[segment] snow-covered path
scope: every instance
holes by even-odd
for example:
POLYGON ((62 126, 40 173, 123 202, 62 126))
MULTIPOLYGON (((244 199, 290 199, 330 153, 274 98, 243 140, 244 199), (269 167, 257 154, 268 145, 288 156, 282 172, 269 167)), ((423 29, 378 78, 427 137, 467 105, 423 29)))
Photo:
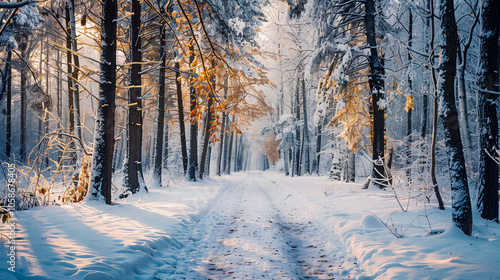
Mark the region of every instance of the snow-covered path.
POLYGON ((348 275, 340 276, 345 260, 345 250, 337 254, 331 250, 341 250, 341 248, 329 248, 325 242, 317 240, 318 221, 301 219, 305 215, 295 215, 295 211, 300 211, 286 185, 279 184, 258 173, 245 173, 227 177, 226 185, 210 210, 197 225, 190 242, 181 250, 175 272, 172 276, 159 270, 155 277, 157 279, 348 279, 348 275))
MULTIPOLYGON (((0 279, 11 280, 37 279, 42 280, 64 279, 77 280, 225 279, 355 279, 359 280, 412 279, 498 279, 500 237, 500 224, 475 218, 473 237, 466 236, 450 224, 451 212, 449 204, 444 212, 436 208, 436 204, 421 201, 426 197, 413 198, 407 212, 401 211, 391 192, 375 189, 361 190, 361 184, 330 181, 327 177, 305 176, 291 178, 274 172, 248 172, 221 176, 197 182, 178 181, 168 187, 151 187, 149 193, 142 192, 109 205, 93 201, 59 206, 39 207, 17 213, 16 234, 16 272, 0 269, 0 279), (389 230, 399 231, 403 238, 397 238, 389 230), (386 223, 386 228, 374 215, 386 223), (430 229, 438 233, 430 234, 430 229)), ((0 263, 7 263, 9 246, 1 246, 0 251, 0 263)), ((0 224, 6 232, 8 224, 0 224)))

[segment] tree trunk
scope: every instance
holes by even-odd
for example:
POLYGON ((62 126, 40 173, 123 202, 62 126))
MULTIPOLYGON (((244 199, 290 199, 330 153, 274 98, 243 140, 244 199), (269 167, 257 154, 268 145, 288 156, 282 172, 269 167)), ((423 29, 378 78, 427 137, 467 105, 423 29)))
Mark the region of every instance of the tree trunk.
POLYGON ((440 11, 442 37, 440 58, 438 88, 438 93, 440 104, 440 110, 439 114, 443 122, 445 141, 447 149, 451 186, 452 198, 452 217, 454 224, 462 230, 467 235, 471 235, 472 229, 472 220, 471 205, 468 187, 467 173, 466 172, 457 113, 455 99, 455 91, 454 79, 456 74, 457 30, 454 12, 454 0, 441 0, 440 11))
POLYGON ((307 111, 306 93, 305 86, 305 80, 303 77, 302 82, 302 88, 303 98, 302 102, 303 106, 304 123, 303 132, 303 142, 302 147, 303 149, 305 145, 305 151, 301 154, 305 153, 304 154, 305 159, 304 160, 305 172, 311 174, 310 163, 310 149, 308 124, 307 111))
POLYGON ((163 164, 162 168, 163 168, 167 169, 168 167, 169 148, 169 122, 165 122, 164 125, 164 137, 163 142, 164 140, 163 157, 163 164))
MULTIPOLYGON (((198 126, 197 115, 195 111, 197 110, 197 98, 196 91, 191 81, 191 76, 189 77, 190 89, 190 110, 192 117, 190 121, 191 122, 190 131, 190 153, 189 158, 188 179, 191 181, 196 181, 199 176, 198 155, 198 126)), ((192 46, 190 48, 189 65, 193 64, 194 58, 194 47, 192 46)))
POLYGON ((469 35, 468 40, 465 44, 463 50, 460 49, 460 43, 461 42, 457 41, 457 45, 459 49, 457 57, 458 61, 457 77, 458 79, 458 90, 460 122, 461 134, 463 138, 464 148, 464 154, 466 162, 471 160, 472 144, 471 137, 469 131, 470 126, 469 123, 467 101, 467 92, 465 82, 465 71, 467 68, 468 51, 471 45, 474 36, 474 29, 478 22, 478 17, 473 23, 469 30, 469 35))
POLYGON ((223 152, 225 146, 227 146, 227 144, 225 140, 224 142, 225 136, 225 128, 226 116, 225 112, 223 112, 223 116, 221 124, 221 128, 220 139, 219 149, 218 153, 217 158, 216 175, 219 176, 221 175, 222 164, 223 152))
POLYGON ((470 126, 469 124, 467 102, 467 97, 465 81, 466 57, 462 55, 459 49, 457 57, 458 61, 457 76, 458 84, 457 89, 458 93, 457 93, 459 101, 459 115, 460 119, 459 123, 463 142, 464 150, 464 155, 467 163, 471 158, 471 154, 472 150, 471 139, 469 131, 470 126))
POLYGON ((500 13, 500 3, 496 0, 482 0, 480 47, 479 87, 478 110, 480 148, 479 177, 477 207, 482 218, 498 222, 498 213, 499 209, 498 194, 498 164, 494 157, 498 157, 497 151, 499 150, 498 141, 498 124, 496 104, 498 99, 499 85, 499 58, 498 39, 500 35, 499 29, 500 23, 499 17, 500 13))
MULTIPOLYGON (((57 109, 56 107, 57 117, 59 122, 62 122, 62 70, 61 55, 60 57, 61 52, 58 48, 57 50, 56 60, 57 68, 57 92, 56 96, 57 100, 57 109)), ((60 162, 62 157, 62 149, 58 149, 58 153, 57 162, 60 162)), ((61 136, 58 136, 58 142, 61 142, 61 136)))
MULTIPOLYGON (((301 174, 301 147, 300 149, 301 140, 300 129, 298 125, 296 125, 296 139, 294 147, 295 151, 295 172, 296 176, 300 176, 301 174)), ((300 88, 300 80, 298 77, 297 82, 297 84, 295 97, 295 105, 294 107, 296 115, 296 122, 298 123, 300 120, 300 88)))
MULTIPOLYGON (((75 15, 74 0, 68 0, 69 13, 70 17, 71 41, 71 50, 72 48, 74 66, 71 74, 73 79, 72 83, 73 105, 72 103, 74 114, 73 113, 74 121, 74 133, 75 137, 79 139, 83 142, 81 130, 80 111, 80 99, 79 92, 78 75, 80 66, 78 53, 78 49, 76 37, 76 30, 75 15)), ((79 171, 81 164, 81 157, 82 149, 81 145, 75 144, 76 156, 75 169, 79 171)))
MULTIPOLYGON (((71 19, 69 5, 69 1, 68 1, 65 8, 66 18, 65 16, 67 36, 66 37, 66 49, 67 80, 68 102, 68 110, 69 132, 73 135, 74 133, 74 102, 73 87, 72 72, 73 74, 72 65, 72 56, 71 51, 72 47, 71 28, 71 19)), ((74 153, 75 149, 75 142, 73 138, 68 141, 71 141, 69 147, 70 153, 69 164, 73 166, 76 162, 76 153, 74 153)))
POLYGON ((127 143, 126 178, 124 182, 127 191, 120 197, 126 197, 130 194, 134 194, 140 191, 141 185, 144 181, 142 171, 142 102, 140 98, 142 81, 141 80, 142 45, 140 33, 141 25, 141 3, 137 0, 132 0, 132 11, 130 31, 130 52, 131 56, 130 77, 128 95, 128 108, 127 131, 127 143))
POLYGON ((164 129, 165 99, 165 72, 166 62, 165 41, 166 37, 165 34, 165 30, 166 26, 162 25, 160 28, 160 55, 161 63, 159 71, 159 82, 158 103, 157 112, 158 110, 156 133, 155 141, 156 143, 155 148, 154 177, 159 186, 162 186, 162 178, 163 146, 164 129))
MULTIPOLYGON (((229 174, 232 172, 230 171, 231 167, 232 150, 233 144, 233 134, 230 128, 228 132, 229 142, 229 146, 227 152, 226 154, 225 152, 226 162, 226 173, 229 174)), ((235 118, 233 115, 233 119, 232 121, 233 123, 235 122, 235 118)), ((229 123, 228 126, 229 128, 229 123)))
POLYGON ((320 122, 320 123, 316 128, 316 134, 317 132, 316 141, 316 146, 315 165, 315 171, 318 176, 320 173, 320 160, 322 144, 322 122, 320 122))
MULTIPOLYGON (((223 150, 227 150, 227 141, 225 141, 226 136, 225 138, 226 122, 227 116, 225 110, 221 113, 223 114, 222 119, 221 126, 219 151, 217 157, 216 176, 220 176, 223 171, 224 167, 223 162, 223 150)), ((226 100, 227 96, 228 81, 228 77, 226 77, 224 81, 224 100, 226 100)))
POLYGON ((205 164, 206 175, 207 177, 210 176, 210 168, 211 162, 212 146, 210 143, 212 143, 212 141, 210 141, 208 148, 206 161, 205 164))
MULTIPOLYGON (((431 179, 436 197, 438 201, 439 209, 444 210, 444 204, 441 197, 435 173, 436 159, 436 145, 437 141, 438 119, 438 100, 437 79, 434 67, 431 67, 431 77, 433 85, 433 91, 434 95, 433 102, 433 121, 432 125, 431 146, 431 162, 430 171, 431 179)), ((431 65, 434 65, 434 39, 435 35, 434 28, 434 0, 428 0, 429 8, 431 13, 430 18, 431 26, 430 51, 431 51, 429 60, 431 65)))
POLYGON ((9 47, 7 54, 6 63, 7 63, 6 68, 6 74, 4 83, 6 83, 6 112, 7 116, 6 137, 6 159, 10 159, 11 156, 12 142, 12 88, 11 84, 12 80, 12 69, 11 64, 12 52, 9 47))
MULTIPOLYGON (((27 65, 22 66, 20 74, 21 74, 20 96, 21 116, 20 127, 21 131, 20 142, 20 159, 22 163, 26 163, 26 146, 27 142, 26 138, 27 122, 27 102, 26 98, 27 92, 27 75, 26 70, 27 65)), ((23 43, 19 46, 21 50, 21 56, 26 60, 26 50, 27 46, 26 43, 23 43)))
POLYGON ((249 171, 250 167, 251 158, 250 155, 251 154, 249 150, 247 148, 246 153, 246 158, 245 162, 244 171, 249 171))
POLYGON ((265 171, 269 169, 269 161, 266 155, 263 155, 263 165, 262 170, 265 171))
POLYGON ((245 143, 243 139, 243 135, 240 135, 240 140, 238 156, 238 161, 237 170, 238 172, 242 171, 243 162, 244 150, 244 145, 245 143))
MULTIPOLYGON (((126 155, 126 139, 123 138, 119 140, 119 147, 115 149, 118 149, 117 162, 114 162, 113 165, 113 172, 116 170, 118 170, 124 167, 125 162, 124 158, 126 155)), ((117 147, 118 146, 116 140, 115 143, 115 147, 117 147)))
MULTIPOLYGON (((407 169, 406 173, 407 185, 410 186, 412 182, 411 165, 412 161, 411 160, 412 155, 411 150, 412 138, 411 140, 412 126, 412 108, 407 107, 407 130, 406 135, 407 133, 406 156, 406 161, 407 169)), ((413 18, 411 8, 409 14, 409 24, 408 33, 409 31, 408 45, 410 49, 412 48, 413 30, 413 18)), ((413 97, 413 86, 412 81, 410 73, 408 76, 409 95, 413 97)), ((408 52, 408 63, 411 68, 412 60, 412 56, 410 52, 408 52)))
MULTIPOLYGON (((215 84, 215 78, 213 75, 210 80, 211 85, 211 89, 207 96, 208 100, 207 105, 208 109, 206 115, 204 130, 204 139, 203 146, 202 155, 200 163, 201 164, 200 169, 200 179, 202 179, 205 171, 207 158, 207 154, 208 151, 210 138, 212 134, 213 112, 212 106, 213 104, 215 89, 216 91, 215 84)), ((212 68, 215 72, 215 62, 216 61, 212 60, 212 68)), ((210 157, 207 159, 210 160, 210 157)))
POLYGON ((178 117, 180 132, 180 140, 182 157, 184 174, 187 174, 188 163, 187 146, 184 117, 184 111, 182 91, 182 87, 180 79, 181 78, 180 73, 180 66, 179 62, 175 62, 175 66, 176 70, 175 74, 176 80, 175 79, 176 87, 177 101, 178 117))
POLYGON ((355 158, 355 154, 353 150, 347 149, 346 154, 347 152, 347 168, 346 181, 349 182, 355 182, 356 167, 355 164, 356 163, 355 158))
MULTIPOLYGON (((427 80, 424 79, 423 84, 423 93, 421 123, 421 129, 420 133, 423 140, 425 140, 427 133, 429 114, 428 110, 429 108, 429 103, 430 87, 427 80)), ((424 36, 427 37, 427 32, 431 31, 431 39, 429 43, 425 45, 424 50, 425 48, 425 53, 429 53, 429 61, 433 60, 434 50, 430 48, 433 44, 434 32, 434 18, 433 20, 434 13, 432 0, 427 0, 427 8, 430 12, 430 15, 425 18, 425 28, 424 32, 425 32, 424 36), (432 24, 430 23, 432 19, 432 24)), ((431 71, 435 71, 432 68, 431 71)))
POLYGON ((236 132, 235 135, 235 140, 234 155, 234 169, 233 167, 234 172, 238 172, 238 166, 239 154, 241 142, 241 135, 238 135, 236 132))
POLYGON ((203 179, 203 177, 205 170, 205 164, 207 160, 207 153, 208 151, 212 128, 212 105, 213 101, 211 95, 212 94, 209 94, 208 101, 208 109, 205 124, 204 131, 205 129, 204 135, 204 139, 203 146, 202 155, 200 163, 201 163, 200 170, 200 179, 203 179))
POLYGON ((371 93, 372 105, 372 118, 373 124, 372 131, 373 137, 372 141, 373 147, 373 166, 372 177, 375 184, 380 188, 384 188, 388 186, 385 182, 387 176, 383 163, 385 143, 385 122, 384 118, 385 110, 379 106, 379 101, 383 98, 384 90, 383 80, 381 75, 383 70, 378 54, 378 48, 376 40, 375 25, 375 12, 374 0, 367 0, 365 4, 365 21, 367 33, 367 42, 370 48, 370 53, 369 62, 371 74, 369 78, 369 84, 371 93))
POLYGON ((234 133, 234 146, 235 144, 234 151, 234 159, 233 168, 233 172, 237 172, 238 153, 239 150, 238 135, 237 133, 234 133))
POLYGON ((91 194, 97 201, 101 197, 105 199, 106 204, 111 204, 112 168, 112 158, 114 150, 115 103, 116 83, 116 46, 117 18, 117 0, 103 0, 102 5, 101 36, 102 43, 100 69, 99 99, 99 103, 96 109, 96 120, 94 138, 94 148, 92 160, 92 169, 90 179, 91 194))
POLYGON ((223 122, 225 125, 225 129, 222 135, 224 144, 223 149, 222 163, 221 172, 225 174, 227 173, 227 157, 229 146, 229 138, 231 131, 230 133, 229 119, 227 115, 227 113, 223 112, 223 122))
POLYGON ((429 104, 428 99, 429 92, 428 89, 428 85, 427 87, 427 92, 424 92, 422 99, 422 109, 421 124, 422 122, 421 131, 421 135, 422 139, 425 139, 427 134, 427 130, 428 114, 428 108, 429 104))
POLYGON ((289 173, 289 162, 288 151, 286 150, 282 150, 283 154, 285 174, 287 176, 291 175, 289 173))
POLYGON ((340 147, 339 139, 334 136, 334 133, 332 133, 332 162, 329 177, 330 180, 341 180, 343 176, 342 175, 342 162, 344 162, 345 161, 342 149, 342 147, 340 147))
MULTIPOLYGON (((43 78, 42 80, 43 74, 43 55, 44 43, 42 39, 40 42, 40 51, 38 68, 38 72, 40 76, 40 82, 43 83, 43 78)), ((43 110, 40 110, 38 118, 37 117, 38 123, 38 137, 37 142, 41 141, 43 137, 43 110)), ((42 157, 42 155, 39 156, 42 157)))
MULTIPOLYGON (((47 36, 45 45, 46 53, 45 72, 46 88, 45 90, 47 95, 50 97, 50 80, 49 76, 50 68, 49 63, 50 65, 50 50, 49 37, 47 36)), ((44 119, 44 136, 48 134, 49 132, 50 123, 50 119, 47 113, 45 113, 45 108, 47 104, 44 104, 44 115, 43 113, 44 119)), ((49 144, 47 139, 46 141, 45 158, 45 166, 49 167, 50 161, 49 152, 47 148, 49 144)))

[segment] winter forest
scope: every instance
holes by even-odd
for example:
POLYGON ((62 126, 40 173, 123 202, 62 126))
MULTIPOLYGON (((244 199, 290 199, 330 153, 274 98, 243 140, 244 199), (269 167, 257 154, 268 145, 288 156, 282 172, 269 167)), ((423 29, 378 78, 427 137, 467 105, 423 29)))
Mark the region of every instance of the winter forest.
POLYGON ((499 170, 500 158, 498 112, 500 89, 500 0, 1 0, 0 5, 0 193, 0 279, 456 279, 500 279, 499 170))

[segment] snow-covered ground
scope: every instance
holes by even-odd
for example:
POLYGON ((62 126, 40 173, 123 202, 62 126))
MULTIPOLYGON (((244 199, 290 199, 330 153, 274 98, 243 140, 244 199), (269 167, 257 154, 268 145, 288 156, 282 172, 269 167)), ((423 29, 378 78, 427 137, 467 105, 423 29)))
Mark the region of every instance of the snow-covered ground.
MULTIPOLYGON (((435 204, 423 204, 423 196, 411 200, 407 212, 401 211, 391 191, 361 190, 360 184, 333 182, 324 177, 307 176, 292 178, 271 172, 247 172, 193 183, 179 182, 170 187, 153 189, 148 193, 141 193, 111 206, 93 202, 61 206, 41 207, 18 213, 16 274, 8 271, 6 245, 0 253, 0 262, 5 266, 0 271, 0 279, 500 279, 498 272, 500 265, 500 225, 475 217, 473 235, 469 238, 450 225, 451 213, 448 206, 446 211, 438 210, 435 204), (384 221, 393 232, 403 236, 397 239, 378 219, 384 221)), ((4 223, 2 233, 8 232, 4 223)))

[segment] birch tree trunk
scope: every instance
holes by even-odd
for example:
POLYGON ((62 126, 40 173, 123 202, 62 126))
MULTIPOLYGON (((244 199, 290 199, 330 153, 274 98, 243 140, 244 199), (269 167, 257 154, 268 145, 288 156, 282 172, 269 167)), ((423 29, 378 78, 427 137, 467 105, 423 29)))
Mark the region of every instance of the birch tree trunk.
POLYGON ((467 95, 466 90, 465 79, 466 55, 464 61, 464 57, 459 49, 457 58, 458 60, 457 76, 458 84, 457 89, 457 93, 459 101, 459 106, 460 128, 463 142, 464 150, 464 155, 467 161, 471 159, 471 154, 472 150, 471 139, 469 131, 470 126, 469 123, 467 101, 467 95))
MULTIPOLYGON (((222 118, 221 125, 219 151, 218 150, 216 169, 216 175, 221 176, 221 174, 224 170, 223 159, 223 151, 225 151, 227 146, 227 141, 225 141, 226 136, 225 138, 226 122, 227 116, 225 111, 223 111, 222 114, 222 118)), ((224 80, 224 100, 226 100, 227 96, 228 78, 227 76, 224 80)))
POLYGON ((457 72, 458 86, 458 91, 460 122, 461 134, 463 138, 464 148, 464 154, 466 162, 471 161, 472 144, 471 137, 469 131, 470 126, 469 124, 467 100, 467 93, 465 81, 465 72, 467 68, 468 51, 471 45, 473 37, 475 27, 478 22, 478 18, 476 18, 469 31, 469 36, 467 41, 464 46, 463 50, 460 49, 460 42, 456 42, 459 49, 457 54, 458 64, 457 72))
POLYGON ((430 149, 431 156, 430 171, 431 179, 433 187, 436 197, 438 201, 439 209, 444 210, 444 204, 441 197, 437 181, 435 172, 436 160, 436 145, 437 141, 438 117, 438 96, 437 79, 435 70, 433 66, 434 64, 434 39, 435 35, 434 28, 434 0, 429 0, 430 18, 431 25, 430 52, 430 56, 429 60, 431 65, 431 77, 433 85, 433 121, 432 125, 431 146, 431 151, 430 149))
POLYGON ((355 182, 356 167, 355 164, 356 163, 355 159, 356 159, 354 151, 347 148, 346 151, 347 156, 346 157, 347 159, 346 182, 355 182))

